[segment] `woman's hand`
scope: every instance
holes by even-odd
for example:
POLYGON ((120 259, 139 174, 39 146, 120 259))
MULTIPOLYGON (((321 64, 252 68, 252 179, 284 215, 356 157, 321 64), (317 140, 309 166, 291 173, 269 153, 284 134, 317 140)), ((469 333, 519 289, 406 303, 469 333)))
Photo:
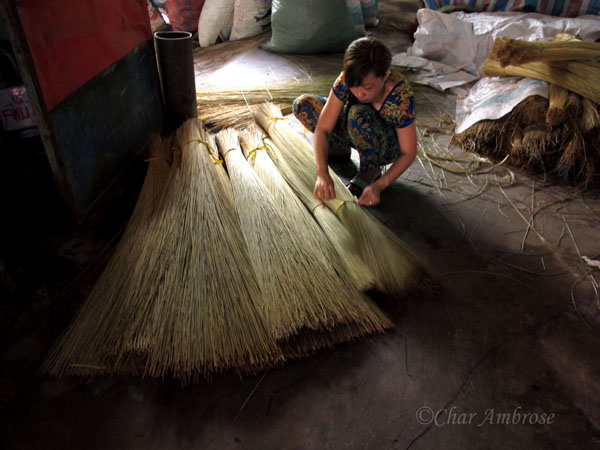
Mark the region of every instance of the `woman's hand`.
POLYGON ((379 204, 380 200, 380 196, 381 190, 378 185, 375 183, 366 187, 363 191, 362 195, 359 197, 358 202, 359 205, 368 206, 375 206, 379 204))
POLYGON ((318 173, 315 188, 313 193, 314 197, 322 201, 325 200, 330 200, 335 198, 335 191, 333 181, 331 177, 327 171, 327 173, 319 174, 318 173))

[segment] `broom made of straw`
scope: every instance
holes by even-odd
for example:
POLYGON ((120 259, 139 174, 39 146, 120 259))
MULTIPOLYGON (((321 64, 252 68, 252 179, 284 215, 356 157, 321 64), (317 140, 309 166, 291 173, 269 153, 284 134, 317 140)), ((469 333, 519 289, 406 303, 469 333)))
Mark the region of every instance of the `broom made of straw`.
POLYGON ((98 280, 70 326, 52 348, 42 366, 41 371, 56 376, 72 374, 90 376, 121 371, 114 360, 106 355, 114 355, 117 351, 107 343, 109 337, 117 331, 113 329, 115 315, 123 312, 122 290, 129 284, 133 268, 137 265, 141 251, 140 241, 150 238, 148 223, 152 222, 163 195, 170 168, 162 139, 157 134, 149 140, 150 153, 149 166, 134 210, 121 238, 98 280))
POLYGON ((288 167, 283 159, 276 156, 281 153, 273 141, 267 137, 263 135, 265 147, 272 149, 273 160, 278 168, 280 173, 286 180, 288 184, 308 210, 312 212, 313 216, 339 255, 353 284, 360 290, 365 291, 375 286, 375 276, 372 270, 363 260, 359 252, 357 244, 349 232, 332 210, 319 200, 314 197, 313 192, 298 176, 295 171, 288 167))
MULTIPOLYGON (((337 197, 335 200, 325 202, 347 228, 355 241, 362 258, 375 274, 376 287, 387 294, 400 294, 418 280, 418 276, 426 270, 426 262, 388 229, 356 203, 355 199, 335 173, 330 169, 337 197)), ((316 166, 312 157, 312 147, 285 123, 279 109, 272 104, 264 103, 254 107, 254 117, 276 144, 288 168, 294 170, 306 188, 312 189, 316 181, 316 166)))
MULTIPOLYGON (((384 327, 387 328, 391 326, 386 317, 379 317, 378 322, 382 325, 374 328, 370 323, 367 327, 359 327, 353 323, 345 325, 341 325, 329 330, 311 330, 307 328, 300 329, 297 334, 284 340, 279 340, 278 343, 282 350, 286 358, 295 358, 304 357, 312 353, 317 349, 326 348, 331 348, 336 344, 353 340, 369 333, 382 331, 384 327)), ((231 202, 233 202, 230 180, 221 164, 214 164, 213 167, 218 175, 224 182, 228 188, 227 191, 229 193, 231 202)), ((201 129, 200 134, 202 139, 209 143, 209 148, 216 149, 216 143, 213 135, 201 129)), ((371 303, 368 308, 375 307, 375 312, 369 310, 365 314, 361 314, 357 321, 362 321, 364 317, 367 321, 373 314, 380 315, 379 309, 371 303)), ((340 222, 326 207, 323 209, 330 213, 335 221, 340 222)), ((214 158, 218 158, 218 152, 212 154, 214 158)))
POLYGON ((118 311, 110 316, 107 328, 94 338, 110 350, 106 358, 118 371, 160 377, 171 374, 187 382, 212 372, 230 369, 243 371, 271 365, 283 359, 280 350, 267 333, 259 310, 254 303, 258 293, 235 214, 231 208, 224 207, 222 183, 215 179, 211 167, 214 163, 190 126, 191 122, 178 132, 178 146, 181 150, 175 152, 173 164, 162 201, 153 210, 153 219, 148 224, 148 238, 136 242, 141 248, 136 266, 129 271, 128 283, 123 286, 118 311))
POLYGON ((549 94, 548 98, 549 104, 546 119, 547 123, 554 126, 561 125, 565 120, 565 108, 569 92, 568 90, 555 84, 551 83, 549 86, 549 94))
POLYGON ((257 174, 282 208, 290 202, 294 203, 295 208, 289 208, 294 215, 293 222, 300 224, 306 242, 310 247, 322 249, 324 263, 332 266, 344 280, 349 279, 354 286, 360 290, 366 290, 373 285, 373 274, 365 266, 356 252, 356 248, 351 238, 337 217, 309 192, 299 193, 291 188, 278 169, 274 161, 279 162, 274 144, 262 140, 262 131, 255 125, 241 135, 243 151, 257 174), (271 152, 272 158, 266 153, 271 152))
MULTIPOLYGON (((303 330, 296 336, 284 342, 280 342, 286 356, 302 356, 318 348, 331 347, 335 344, 352 340, 368 333, 383 332, 382 328, 373 329, 373 323, 384 324, 386 328, 393 326, 369 297, 361 294, 352 283, 346 267, 318 224, 315 219, 283 178, 267 152, 275 150, 264 144, 261 138, 262 131, 255 125, 247 131, 240 133, 242 151, 263 183, 272 194, 280 209, 291 222, 307 248, 313 250, 316 257, 320 257, 325 267, 331 267, 329 277, 338 278, 353 295, 354 302, 347 305, 347 312, 356 311, 354 322, 323 331, 303 330)), ((333 220, 339 221, 333 216, 333 220)))
POLYGON ((289 220, 280 209, 273 197, 249 165, 240 149, 237 131, 227 128, 217 134, 217 143, 226 163, 232 186, 235 206, 262 293, 268 328, 274 338, 282 341, 304 329, 326 330, 339 325, 352 323, 359 327, 367 328, 370 332, 382 330, 390 325, 384 316, 371 313, 368 317, 364 316, 367 310, 361 300, 357 303, 356 292, 342 282, 332 268, 324 265, 315 250, 306 246, 294 223, 289 220))
POLYGON ((268 333, 262 313, 258 307, 261 297, 237 218, 222 180, 217 178, 213 168, 215 161, 200 134, 196 120, 189 120, 177 131, 177 142, 181 157, 180 177, 167 194, 170 226, 163 230, 165 237, 171 244, 158 253, 165 264, 157 274, 161 280, 153 290, 156 299, 145 323, 141 322, 133 334, 149 344, 146 372, 152 376, 163 376, 170 371, 184 380, 193 380, 199 376, 229 369, 250 370, 274 364, 283 359, 280 350, 268 333))

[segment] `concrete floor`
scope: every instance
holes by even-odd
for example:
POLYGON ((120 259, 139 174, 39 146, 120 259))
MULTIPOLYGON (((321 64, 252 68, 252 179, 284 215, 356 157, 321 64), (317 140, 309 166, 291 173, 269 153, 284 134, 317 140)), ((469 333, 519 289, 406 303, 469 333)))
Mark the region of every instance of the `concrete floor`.
MULTIPOLYGON (((40 148, 32 146, 3 165, 3 210, 1 255, 5 278, 1 286, 2 364, 0 371, 0 446, 9 449, 410 449, 600 449, 600 304, 595 290, 600 271, 584 264, 580 256, 600 260, 600 243, 596 229, 600 223, 600 198, 598 190, 583 191, 510 168, 499 167, 489 173, 469 177, 436 168, 422 157, 384 193, 381 205, 370 212, 429 259, 443 285, 433 294, 414 295, 389 308, 397 328, 386 334, 351 343, 251 376, 222 375, 192 386, 181 387, 178 381, 111 377, 91 380, 47 378, 36 373, 45 354, 84 301, 132 208, 143 176, 143 165, 132 167, 128 178, 117 186, 119 200, 75 230, 67 223, 40 148), (514 175, 514 183, 508 183, 509 169, 514 175)), ((380 6, 381 25, 374 31, 398 51, 407 45, 406 28, 414 18, 415 4, 388 0, 380 6)), ((453 113, 453 97, 422 88, 416 89, 420 129, 435 124, 442 111, 453 113)), ((446 144, 449 135, 434 134, 421 140, 425 148, 446 144)), ((355 161, 334 166, 343 178, 353 176, 355 161)))

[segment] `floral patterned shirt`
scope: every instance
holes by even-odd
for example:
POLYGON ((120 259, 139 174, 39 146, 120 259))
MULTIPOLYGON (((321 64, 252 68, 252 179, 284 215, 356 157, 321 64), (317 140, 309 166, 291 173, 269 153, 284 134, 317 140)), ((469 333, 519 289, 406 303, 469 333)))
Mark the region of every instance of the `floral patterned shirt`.
MULTIPOLYGON (((395 128, 403 128, 413 123, 415 117, 414 108, 414 96, 412 90, 406 81, 403 79, 398 81, 383 102, 381 106, 377 111, 386 123, 395 128)), ((351 94, 350 90, 343 81, 343 73, 341 73, 333 84, 332 89, 335 96, 343 102, 347 102, 351 94)))

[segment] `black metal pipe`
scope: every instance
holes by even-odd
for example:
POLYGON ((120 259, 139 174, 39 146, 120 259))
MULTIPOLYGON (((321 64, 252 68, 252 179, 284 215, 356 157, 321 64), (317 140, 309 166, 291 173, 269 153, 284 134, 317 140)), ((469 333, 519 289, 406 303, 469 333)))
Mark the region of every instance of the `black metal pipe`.
POLYGON ((184 31, 156 31, 154 35, 154 43, 159 77, 165 112, 165 125, 170 128, 176 128, 187 119, 197 116, 196 96, 192 46, 192 34, 184 31))

